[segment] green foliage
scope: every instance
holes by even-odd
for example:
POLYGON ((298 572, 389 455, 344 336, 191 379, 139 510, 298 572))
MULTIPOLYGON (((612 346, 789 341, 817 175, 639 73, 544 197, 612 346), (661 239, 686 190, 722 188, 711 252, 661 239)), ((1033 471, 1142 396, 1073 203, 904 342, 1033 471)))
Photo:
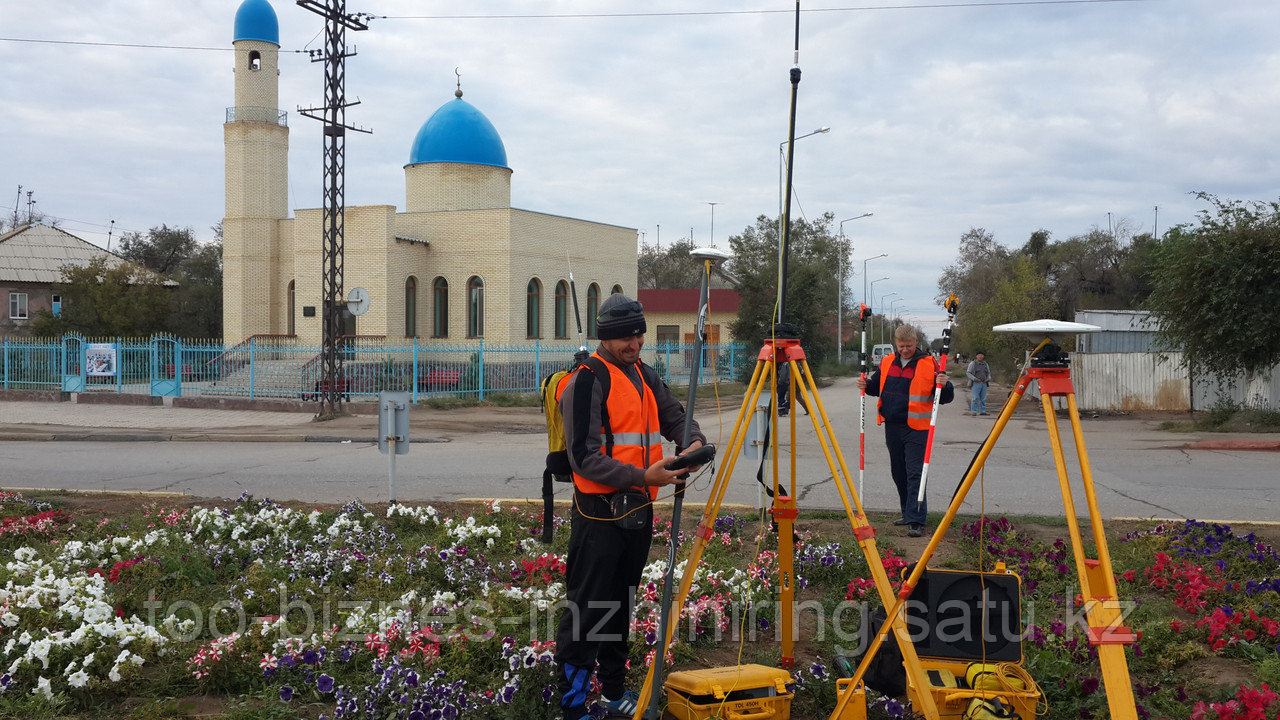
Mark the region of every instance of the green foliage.
POLYGON ((958 313, 957 332, 962 347, 970 348, 970 353, 983 349, 993 372, 1008 376, 1013 374, 1016 365, 1024 360, 1025 351, 1031 349, 1025 338, 1019 335, 996 333, 990 329, 995 325, 1042 317, 1053 314, 1053 302, 1046 278, 1036 273, 1032 261, 1022 256, 1008 260, 1006 272, 993 280, 990 298, 977 304, 961 305, 958 313), (964 321, 962 325, 958 321, 962 317, 964 321))
MULTIPOLYGON (((800 219, 792 221, 787 268, 785 321, 797 327, 811 365, 819 365, 835 354, 834 322, 836 314, 833 301, 837 296, 836 268, 848 251, 848 242, 832 233, 833 214, 829 212, 812 221, 800 219)), ((771 333, 779 282, 777 222, 761 214, 754 225, 729 239, 733 257, 731 272, 737 280, 741 299, 738 318, 732 325, 733 337, 752 346, 759 346, 771 333)))
POLYGON ((643 245, 637 258, 639 287, 645 289, 700 288, 703 266, 689 256, 695 246, 690 239, 681 239, 664 249, 656 245, 643 245))
POLYGON ((985 350, 996 375, 1008 376, 1029 347, 1020 339, 994 335, 989 328, 996 324, 1045 318, 1072 320, 1077 309, 1133 309, 1143 303, 1151 289, 1150 259, 1156 241, 1149 235, 1132 236, 1128 223, 1122 220, 1111 230, 1094 229, 1055 243, 1048 230, 1036 230, 1021 248, 1012 250, 1000 244, 989 231, 973 227, 961 237, 956 263, 944 269, 938 283, 941 294, 955 293, 960 301, 952 349, 971 355, 979 349, 985 350))
POLYGON ((1212 209, 1199 212, 1197 225, 1180 225, 1170 230, 1151 254, 1153 287, 1147 306, 1159 320, 1162 338, 1183 350, 1184 361, 1192 368, 1238 369, 1249 376, 1268 370, 1280 361, 1280 202, 1249 202, 1222 199, 1202 191, 1196 196, 1212 205, 1212 209))
POLYGON ((109 268, 106 258, 96 258, 84 266, 63 266, 63 282, 54 286, 61 295, 63 304, 60 315, 54 316, 45 310, 31 323, 34 334, 42 336, 55 336, 70 332, 99 337, 148 335, 165 330, 170 304, 169 290, 165 288, 160 277, 149 271, 126 262, 109 268))

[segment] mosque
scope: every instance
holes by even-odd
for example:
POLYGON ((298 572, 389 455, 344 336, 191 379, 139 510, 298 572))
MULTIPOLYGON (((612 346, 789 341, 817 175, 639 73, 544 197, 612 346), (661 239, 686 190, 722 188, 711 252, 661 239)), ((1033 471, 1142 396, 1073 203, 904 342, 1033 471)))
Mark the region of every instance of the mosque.
MULTIPOLYGON (((462 98, 461 88, 428 118, 410 144, 405 171, 404 211, 391 204, 345 207, 344 290, 363 287, 371 298, 366 314, 345 317, 345 334, 438 342, 479 339, 496 342, 567 339, 575 335, 567 274, 572 267, 588 336, 594 337, 595 307, 611 292, 637 293, 637 233, 636 229, 511 207, 511 170, 500 134, 482 112, 462 98)), ((255 335, 295 336, 302 341, 320 341, 322 330, 322 208, 298 209, 289 218, 288 193, 289 126, 278 99, 279 20, 268 0, 243 0, 235 16, 233 45, 235 52, 234 107, 228 108, 224 132, 225 151, 224 286, 224 340, 232 345, 255 335)), ((320 143, 318 130, 307 141, 320 143)))

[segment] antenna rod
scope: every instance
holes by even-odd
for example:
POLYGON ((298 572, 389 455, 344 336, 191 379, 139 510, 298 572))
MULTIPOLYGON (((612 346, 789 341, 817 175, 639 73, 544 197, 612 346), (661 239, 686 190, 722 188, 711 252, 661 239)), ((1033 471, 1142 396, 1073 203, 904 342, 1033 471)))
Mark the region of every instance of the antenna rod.
POLYGON ((801 70, 798 63, 799 47, 800 1, 796 0, 795 9, 795 39, 794 64, 790 71, 791 90, 786 177, 785 186, 785 199, 783 219, 783 234, 781 240, 781 256, 777 321, 779 325, 785 321, 785 307, 789 245, 791 231, 790 216, 794 162, 795 135, 798 85, 801 78, 801 70))
POLYGON ((568 267, 570 291, 572 299, 577 332, 579 339, 579 354, 586 352, 588 349, 586 344, 576 291, 576 287, 570 264, 568 251, 566 254, 566 263, 568 267))

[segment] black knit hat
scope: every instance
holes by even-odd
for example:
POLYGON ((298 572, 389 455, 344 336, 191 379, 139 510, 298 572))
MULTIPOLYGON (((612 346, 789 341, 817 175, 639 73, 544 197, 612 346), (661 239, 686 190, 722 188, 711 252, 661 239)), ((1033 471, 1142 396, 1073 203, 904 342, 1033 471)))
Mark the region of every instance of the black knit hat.
POLYGON ((626 338, 646 333, 647 327, 641 303, 630 298, 623 294, 617 293, 610 296, 600 305, 596 320, 598 338, 602 340, 626 338))

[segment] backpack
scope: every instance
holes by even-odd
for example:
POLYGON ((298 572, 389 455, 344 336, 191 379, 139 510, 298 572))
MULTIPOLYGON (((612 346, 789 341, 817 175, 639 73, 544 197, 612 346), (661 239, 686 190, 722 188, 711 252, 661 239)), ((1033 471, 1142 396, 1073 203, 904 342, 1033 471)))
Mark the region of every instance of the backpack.
MULTIPOLYGON (((546 418, 549 451, 546 457, 543 475, 543 487, 544 517, 542 539, 544 543, 551 543, 553 531, 554 495, 553 482, 572 482, 572 469, 569 462, 563 418, 560 411, 556 391, 563 379, 583 366, 590 370, 600 382, 602 391, 600 409, 604 438, 605 453, 611 456, 614 442, 608 419, 607 402, 610 390, 611 376, 604 362, 593 354, 584 358, 576 356, 574 362, 569 368, 548 375, 541 383, 542 408, 546 418)), ((654 369, 641 363, 637 363, 642 379, 655 394, 661 381, 654 369)))

